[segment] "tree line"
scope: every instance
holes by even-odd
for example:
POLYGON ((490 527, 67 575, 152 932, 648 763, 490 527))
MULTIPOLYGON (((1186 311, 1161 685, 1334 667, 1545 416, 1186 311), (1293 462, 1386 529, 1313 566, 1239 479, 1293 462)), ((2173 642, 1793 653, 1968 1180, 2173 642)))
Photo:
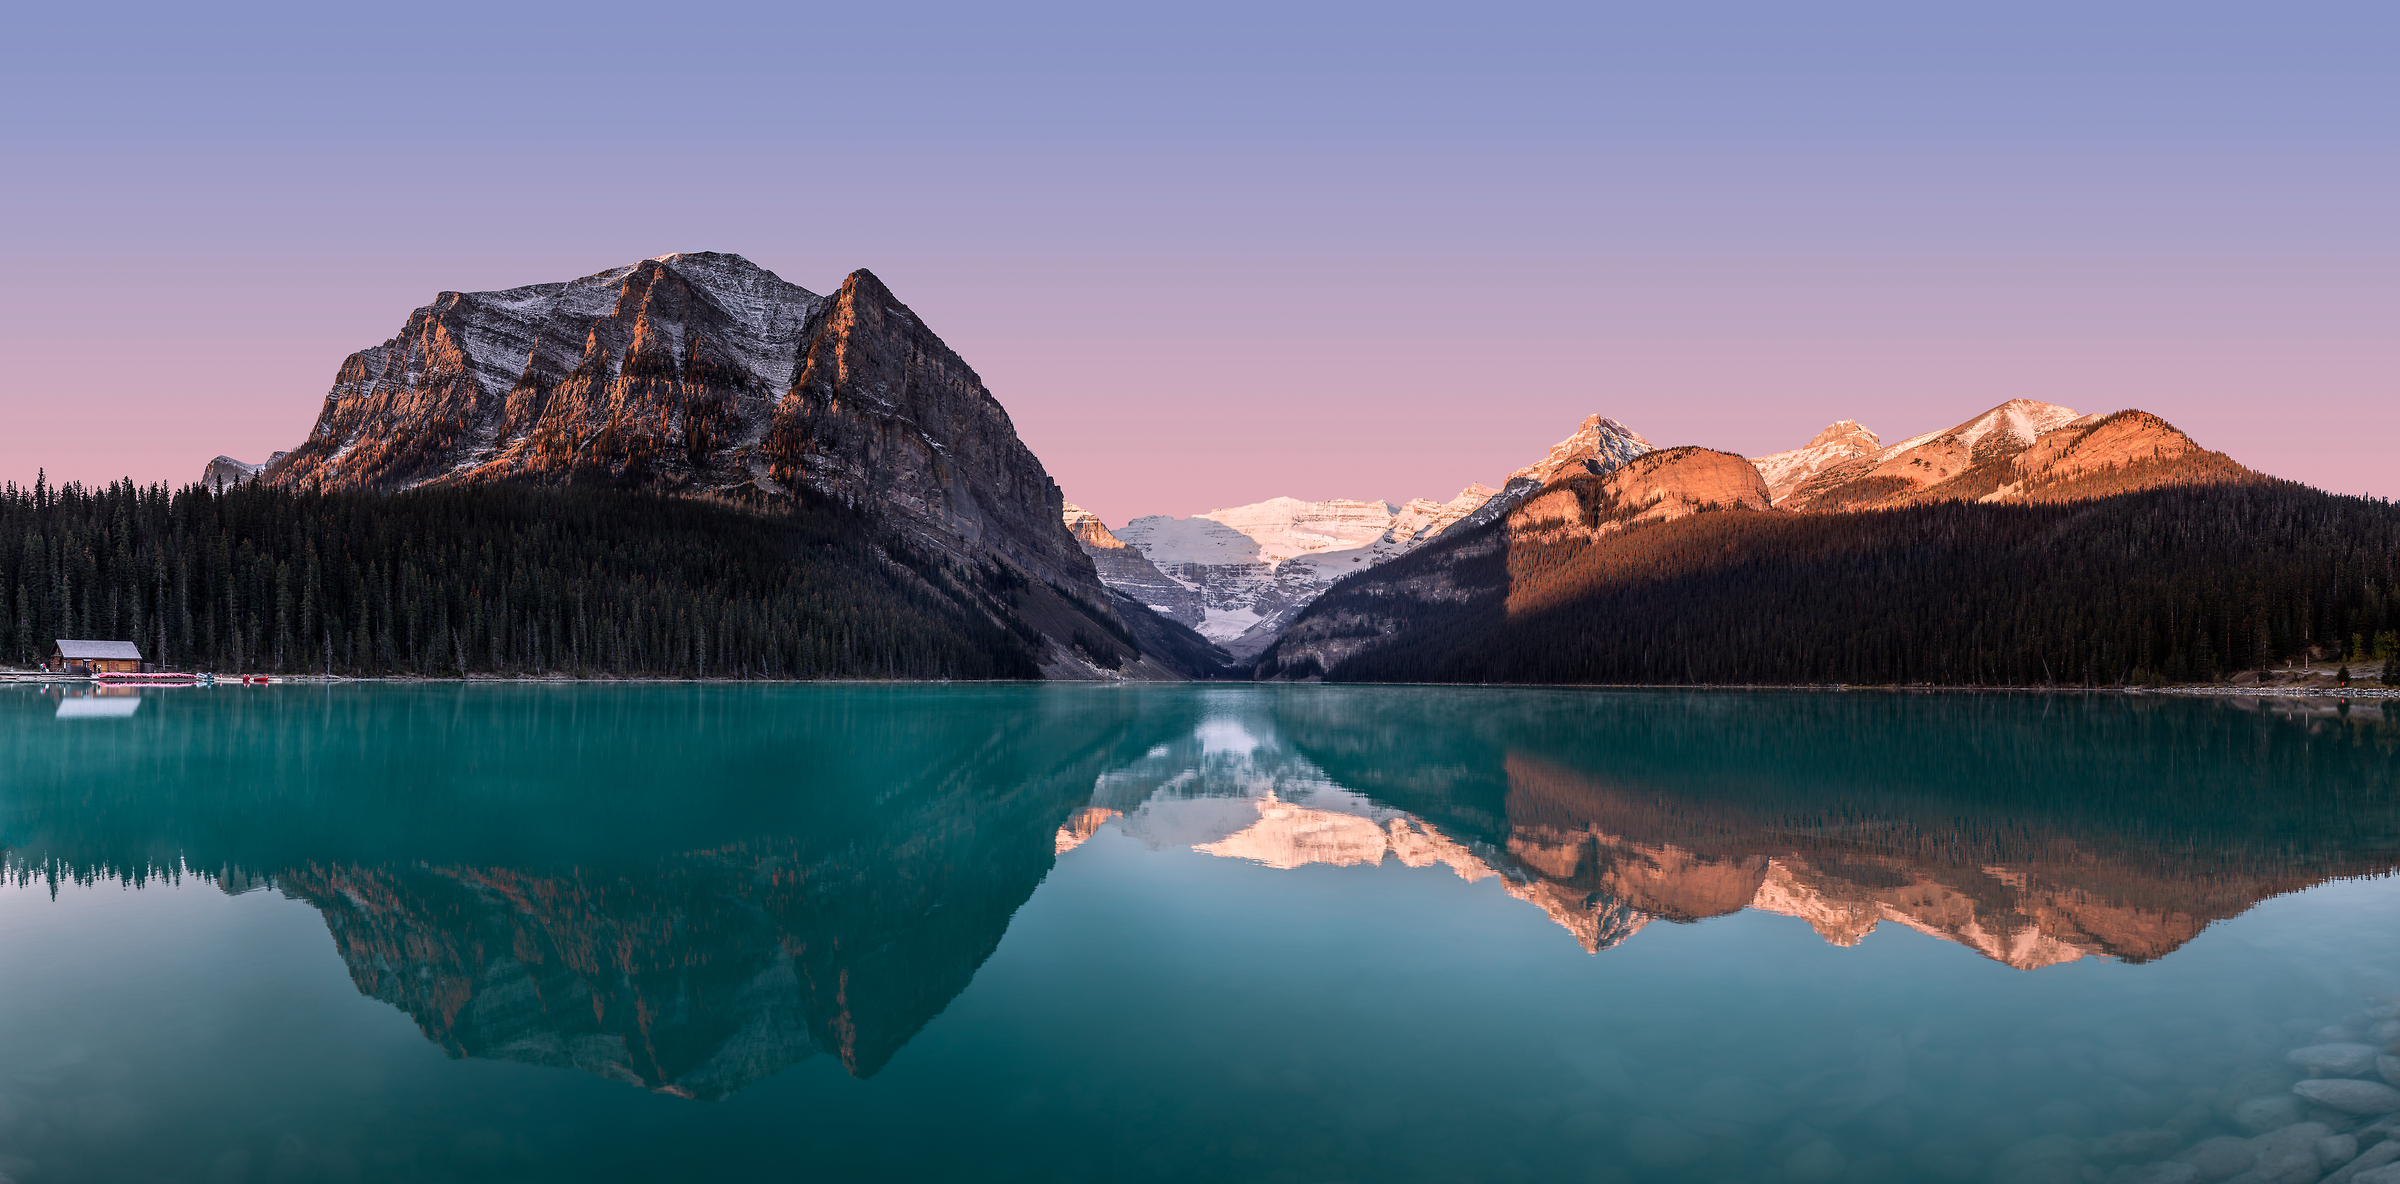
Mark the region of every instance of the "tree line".
POLYGON ((31 489, 0 485, 0 655, 20 666, 42 661, 55 637, 135 640, 156 666, 202 671, 442 676, 480 674, 738 678, 1031 678, 1039 674, 1000 570, 962 571, 926 561, 859 512, 824 502, 754 506, 612 489, 499 483, 383 494, 311 492, 253 485, 216 492, 204 486, 49 484, 44 476, 31 489))
POLYGON ((2363 679, 2400 655, 2400 507, 2375 499, 2335 496, 2287 482, 2172 488, 2059 505, 1947 503, 1856 514, 1711 513, 1625 531, 1595 544, 1512 545, 1461 565, 1483 595, 1446 603, 1419 603, 1374 585, 1406 578, 1413 555, 1333 589, 1309 612, 1374 611, 1398 615, 1395 639, 1340 663, 1326 677, 1360 681, 2030 685, 2112 685, 2207 681, 2308 657, 2343 660, 2363 679))

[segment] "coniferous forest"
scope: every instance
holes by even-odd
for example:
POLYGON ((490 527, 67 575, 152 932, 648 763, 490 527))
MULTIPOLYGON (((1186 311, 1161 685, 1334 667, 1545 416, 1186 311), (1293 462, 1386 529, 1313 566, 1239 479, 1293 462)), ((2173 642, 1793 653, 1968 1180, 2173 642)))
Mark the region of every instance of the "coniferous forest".
POLYGON ((965 579, 915 556, 855 512, 827 502, 762 508, 610 489, 493 484, 382 494, 302 492, 252 485, 216 493, 203 486, 51 486, 39 479, 33 488, 0 487, 0 664, 33 665, 58 637, 134 639, 152 663, 170 669, 358 675, 566 674, 583 676, 825 678, 1038 678, 1027 629, 1011 629, 1010 591, 1023 577, 996 569, 965 579))
POLYGON ((1392 589, 1447 559, 1431 547, 1335 586, 1302 616, 1377 613, 1400 624, 1391 642, 1363 650, 1324 674, 1337 681, 1715 684, 2117 685, 2207 681, 2308 656, 2345 660, 2364 683, 2400 654, 2400 505, 2326 493, 2287 482, 2172 488, 2059 505, 1940 504, 1856 514, 1711 513, 1632 528, 1594 544, 1508 545, 1456 563, 1457 581, 1483 590, 1468 598, 1417 601, 1392 589))

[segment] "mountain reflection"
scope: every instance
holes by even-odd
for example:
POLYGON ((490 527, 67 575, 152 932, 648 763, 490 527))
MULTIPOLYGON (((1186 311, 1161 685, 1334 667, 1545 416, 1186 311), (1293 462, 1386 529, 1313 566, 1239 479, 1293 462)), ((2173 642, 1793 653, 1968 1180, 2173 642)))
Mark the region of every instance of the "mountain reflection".
POLYGON ((401 1009, 450 1054, 567 1067, 694 1098, 718 1098, 819 1052, 872 1076, 966 987, 1055 862, 1105 835, 1283 870, 1313 865, 1439 867, 1533 905, 1594 953, 1634 939, 1647 927, 1755 909, 1795 917, 1838 946, 1897 923, 2027 970, 2090 956, 2154 960, 2264 898, 2338 877, 2389 873, 2400 850, 2393 724, 2378 710, 2093 697, 1613 694, 1333 688, 365 690, 173 696, 103 732, 61 724, 31 695, 0 705, 9 763, 0 786, 0 843, 19 882, 199 869, 230 892, 268 885, 318 908, 359 991, 401 1009))

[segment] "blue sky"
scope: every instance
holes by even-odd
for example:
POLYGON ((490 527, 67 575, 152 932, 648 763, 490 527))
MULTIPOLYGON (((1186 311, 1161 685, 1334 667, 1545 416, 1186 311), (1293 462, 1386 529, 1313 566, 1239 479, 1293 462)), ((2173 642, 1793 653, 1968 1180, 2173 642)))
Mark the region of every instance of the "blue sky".
POLYGON ((821 292, 871 267, 979 369, 1068 494, 1114 522, 1283 496, 1440 497, 1524 463, 1597 410, 1664 444, 1699 443, 1753 454, 1798 445, 1831 419, 1854 416, 1893 440, 2023 395, 2094 411, 2143 406, 2256 467, 2337 490, 2392 495, 2400 267, 2400 72, 2389 68, 2400 9, 2366 4, 1695 5, 1662 6, 758 6, 60 7, 18 15, 0 224, 14 275, 0 319, 14 363, 0 393, 0 475, 188 481, 219 451, 254 459, 302 438, 342 356, 388 337, 433 294, 566 278, 671 250, 733 250, 821 292))

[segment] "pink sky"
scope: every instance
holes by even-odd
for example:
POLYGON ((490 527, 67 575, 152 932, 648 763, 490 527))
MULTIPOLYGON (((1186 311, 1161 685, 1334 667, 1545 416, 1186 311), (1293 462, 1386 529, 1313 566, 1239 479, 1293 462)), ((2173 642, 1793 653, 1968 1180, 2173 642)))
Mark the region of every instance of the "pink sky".
POLYGON ((2095 412, 2141 406, 2253 467, 2337 491, 2398 496, 2400 171, 2388 134, 2400 87, 2375 56, 2395 20, 2369 5, 2262 14, 2233 7, 2030 8, 1972 19, 1867 5, 1850 22, 1796 19, 1762 6, 1733 27, 1667 15, 1525 10, 1465 27, 1422 13, 1369 26, 1283 15, 1272 38, 1088 9, 1039 26, 982 25, 969 9, 911 31, 910 54, 786 60, 763 33, 701 60, 645 54, 637 37, 498 25, 421 76, 424 29, 174 24, 96 44, 72 13, 46 15, 59 55, 0 85, 21 111, 0 204, 12 283, 0 295, 9 366, 0 383, 0 479, 190 481, 219 452, 254 461, 302 439, 342 357, 386 338, 435 293, 564 279, 671 250, 736 251, 818 292, 869 266, 978 368, 1068 496, 1115 524, 1278 497, 1440 498, 1526 463, 1596 410, 1664 444, 1698 443, 1753 455, 1799 445, 1831 419, 1855 418, 1894 440, 2023 396, 2095 412))

